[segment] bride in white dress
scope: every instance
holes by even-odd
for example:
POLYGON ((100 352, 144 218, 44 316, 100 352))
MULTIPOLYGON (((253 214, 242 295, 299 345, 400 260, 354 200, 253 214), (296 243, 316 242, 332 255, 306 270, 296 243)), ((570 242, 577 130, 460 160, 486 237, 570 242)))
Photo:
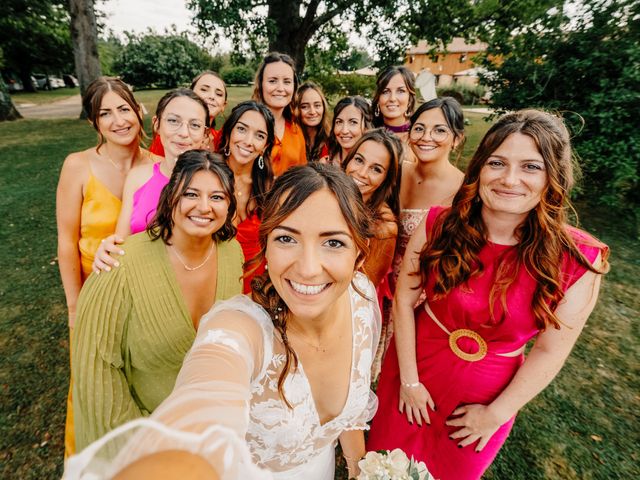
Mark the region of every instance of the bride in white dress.
POLYGON ((178 376, 174 391, 150 417, 121 427, 68 461, 64 478, 112 478, 117 472, 151 454, 173 450, 187 451, 206 460, 221 478, 327 480, 334 479, 335 445, 339 439, 351 476, 357 475, 357 462, 365 453, 363 432, 377 407, 377 399, 370 389, 370 367, 379 338, 380 316, 374 288, 364 274, 358 272, 368 249, 368 218, 357 187, 349 177, 332 167, 316 164, 289 170, 276 181, 266 200, 260 235, 262 251, 255 265, 266 259, 267 273, 254 281, 252 299, 241 295, 217 304, 200 322, 197 336, 178 376))

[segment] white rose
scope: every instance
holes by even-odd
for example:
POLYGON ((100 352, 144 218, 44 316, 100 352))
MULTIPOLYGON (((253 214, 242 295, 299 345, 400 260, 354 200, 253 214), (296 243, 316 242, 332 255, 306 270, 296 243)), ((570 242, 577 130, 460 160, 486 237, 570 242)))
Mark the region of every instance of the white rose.
POLYGON ((406 478, 410 462, 405 452, 398 448, 392 451, 388 454, 387 459, 388 470, 392 478, 406 478))
POLYGON ((366 453, 365 457, 359 461, 358 465, 360 468, 361 472, 357 479, 363 479, 373 478, 377 475, 383 475, 385 471, 384 466, 384 457, 377 452, 370 451, 366 453))

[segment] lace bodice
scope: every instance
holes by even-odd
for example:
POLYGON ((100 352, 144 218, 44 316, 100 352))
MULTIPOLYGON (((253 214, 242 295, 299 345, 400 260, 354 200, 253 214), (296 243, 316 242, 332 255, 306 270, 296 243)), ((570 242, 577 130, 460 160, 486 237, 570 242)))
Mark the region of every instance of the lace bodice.
POLYGON ((340 414, 324 424, 320 423, 309 383, 302 364, 288 375, 284 387, 285 396, 293 408, 289 409, 278 394, 277 381, 283 365, 284 351, 276 336, 269 314, 246 296, 240 295, 218 303, 201 320, 195 342, 186 357, 172 393, 154 412, 148 421, 160 424, 163 428, 146 428, 140 432, 139 425, 123 426, 111 448, 103 442, 99 450, 93 444, 69 463, 74 465, 74 474, 67 477, 71 480, 79 478, 106 478, 101 476, 85 477, 79 472, 96 471, 95 464, 115 466, 127 465, 144 454, 175 446, 174 439, 186 439, 185 434, 196 435, 187 444, 189 451, 199 451, 219 471, 222 478, 263 478, 258 476, 238 477, 238 470, 249 471, 256 467, 242 460, 250 455, 253 464, 274 473, 274 478, 303 478, 307 480, 328 478, 318 470, 329 465, 333 469, 333 447, 339 435, 345 430, 366 429, 377 407, 377 399, 370 389, 370 371, 372 360, 379 339, 380 314, 373 286, 363 274, 357 273, 353 285, 368 298, 363 298, 353 287, 349 287, 352 318, 352 358, 349 389, 346 402, 340 414), (225 454, 220 454, 220 445, 230 445, 225 454), (210 433, 213 425, 223 431, 210 433), (235 436, 235 440, 229 441, 229 435, 235 436))
MULTIPOLYGON (((378 343, 380 317, 376 302, 365 300, 350 286, 353 342, 349 392, 342 412, 332 420, 321 424, 303 364, 299 363, 298 369, 289 374, 284 385, 284 393, 293 408, 289 410, 278 394, 277 382, 285 360, 284 348, 271 332, 270 346, 274 350, 271 358, 265 355, 266 369, 263 376, 255 379, 251 386, 250 421, 246 437, 255 462, 275 472, 285 470, 305 463, 318 451, 328 446, 333 446, 338 436, 345 430, 368 429, 367 423, 377 409, 377 399, 370 389, 370 369, 373 355, 378 343)), ((267 313, 245 297, 236 297, 243 305, 238 305, 233 301, 222 303, 221 308, 248 308, 253 316, 272 330, 272 323, 267 313)), ((375 291, 364 275, 358 274, 355 280, 356 287, 371 299, 375 300, 375 291)))

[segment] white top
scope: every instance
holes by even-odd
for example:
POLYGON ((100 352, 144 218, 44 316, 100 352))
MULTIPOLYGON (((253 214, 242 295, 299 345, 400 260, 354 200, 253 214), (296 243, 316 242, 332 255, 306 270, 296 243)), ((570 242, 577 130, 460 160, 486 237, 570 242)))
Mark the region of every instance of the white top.
MULTIPOLYGON (((278 395, 277 382, 285 360, 284 347, 276 336, 270 315, 250 298, 241 295, 217 303, 201 320, 195 342, 185 359, 173 392, 156 410, 150 418, 167 426, 158 440, 159 429, 140 429, 139 424, 133 439, 130 430, 122 430, 117 450, 108 455, 103 452, 102 468, 104 472, 104 457, 112 458, 110 471, 121 468, 143 455, 182 445, 190 451, 200 453, 209 460, 223 478, 271 478, 259 476, 255 465, 270 472, 278 479, 328 480, 333 478, 334 458, 333 448, 339 435, 346 430, 365 429, 377 408, 377 399, 370 389, 370 373, 373 354, 377 347, 380 329, 380 313, 373 285, 363 274, 357 273, 349 289, 352 317, 352 358, 349 391, 342 412, 332 420, 321 425, 308 379, 301 361, 288 375, 284 384, 284 393, 292 408, 288 408, 278 395), (231 311, 244 313, 235 317, 231 325, 225 312, 231 311), (254 465, 247 463, 247 447, 254 465), (126 447, 122 448, 124 435, 128 437, 126 447), (194 436, 190 439, 184 437, 185 432, 194 436), (220 429, 212 433, 212 425, 220 429), (230 439, 234 432, 238 437, 234 440, 230 439), (181 443, 174 441, 181 434, 181 443), (207 445, 202 446, 205 433, 207 445), (355 288, 367 297, 362 297, 355 288)), ((97 461, 93 444, 68 462, 65 478, 70 480, 101 477, 82 477, 82 469, 97 461), (71 477, 71 465, 76 467, 71 477)))

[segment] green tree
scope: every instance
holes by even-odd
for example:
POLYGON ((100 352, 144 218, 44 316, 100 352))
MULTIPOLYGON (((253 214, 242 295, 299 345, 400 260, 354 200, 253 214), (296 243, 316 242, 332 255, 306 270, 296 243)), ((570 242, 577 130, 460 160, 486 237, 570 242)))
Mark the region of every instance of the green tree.
POLYGON ((73 71, 73 56, 69 25, 70 18, 65 0, 4 0, 2 6, 2 15, 0 15, 0 47, 4 53, 4 69, 17 73, 26 90, 33 90, 30 78, 31 74, 39 70, 46 72, 73 71))
POLYGON ((118 76, 119 72, 115 68, 115 63, 123 49, 123 45, 120 39, 111 32, 106 38, 98 38, 98 49, 101 67, 101 69, 104 75, 113 76, 118 76))
POLYGON ((640 102, 640 4, 637 0, 584 0, 578 9, 569 16, 560 9, 550 10, 530 23, 522 26, 516 33, 494 37, 483 59, 483 64, 489 71, 484 80, 493 93, 492 102, 501 111, 532 107, 542 108, 562 113, 573 133, 573 144, 584 174, 583 194, 594 200, 610 205, 624 205, 631 201, 637 206, 639 202, 640 135, 637 127, 640 102))
POLYGON ((150 30, 147 34, 138 35, 127 33, 127 41, 113 66, 125 81, 139 87, 157 87, 174 88, 180 85, 190 83, 193 77, 201 71, 208 68, 212 61, 211 57, 201 48, 187 38, 186 34, 173 31, 160 35, 150 30))
POLYGON ((288 53, 295 59, 298 72, 304 72, 306 47, 313 39, 317 39, 323 28, 333 22, 366 35, 376 50, 380 63, 388 64, 400 61, 406 47, 420 39, 425 39, 431 43, 441 42, 446 43, 454 36, 474 37, 492 29, 505 30, 512 29, 532 15, 543 11, 560 2, 556 0, 450 0, 446 2, 422 0, 189 0, 186 6, 194 12, 194 21, 201 34, 208 36, 223 35, 233 41, 236 51, 249 51, 262 54, 266 49, 288 53))

